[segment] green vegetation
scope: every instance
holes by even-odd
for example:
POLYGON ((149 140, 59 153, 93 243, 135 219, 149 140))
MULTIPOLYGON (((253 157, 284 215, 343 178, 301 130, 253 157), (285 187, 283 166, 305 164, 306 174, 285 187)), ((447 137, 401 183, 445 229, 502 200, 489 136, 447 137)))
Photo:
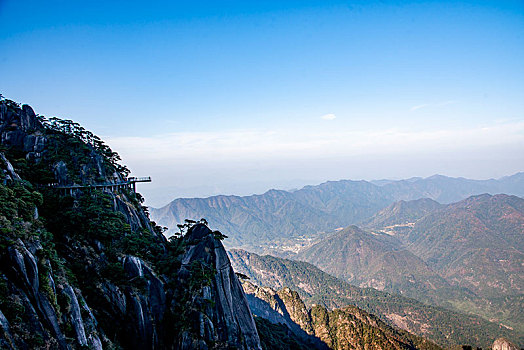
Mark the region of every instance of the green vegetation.
POLYGON ((396 328, 390 327, 376 317, 365 312, 355 307, 350 306, 340 309, 336 309, 329 312, 325 311, 321 312, 317 306, 312 314, 314 329, 320 328, 328 332, 326 338, 328 345, 334 349, 347 349, 349 343, 351 347, 361 349, 416 349, 437 350, 441 348, 423 338, 413 335, 406 331, 396 328))
MULTIPOLYGON (((53 236, 44 225, 45 221, 40 218, 37 214, 37 207, 43 205, 43 195, 39 192, 33 190, 33 186, 27 182, 16 182, 8 182, 4 185, 0 183, 0 254, 5 254, 8 247, 17 245, 17 240, 28 241, 38 241, 42 246, 39 257, 41 259, 48 259, 53 265, 53 269, 60 271, 62 268, 62 261, 58 258, 56 250, 53 236)), ((43 272, 47 272, 46 268, 43 272)))
POLYGON ((27 183, 14 182, 4 185, 0 183, 0 221, 1 239, 6 242, 1 245, 20 238, 28 239, 32 236, 38 236, 38 232, 41 227, 41 222, 35 219, 35 210, 37 206, 42 204, 43 199, 40 193, 32 190, 32 186, 27 183))
MULTIPOLYGON (((352 349, 412 349, 437 350, 442 349, 435 344, 427 340, 395 327, 391 327, 376 317, 354 306, 348 306, 330 311, 321 305, 313 305, 311 309, 306 309, 303 302, 296 292, 288 288, 284 288, 275 293, 264 293, 264 290, 251 284, 245 283, 246 290, 252 297, 257 298, 270 305, 272 309, 286 317, 289 315, 289 322, 297 325, 310 336, 308 340, 317 342, 321 341, 333 350, 352 349)), ((259 316, 267 315, 267 311, 261 310, 259 316)))
POLYGON ((45 135, 50 141, 48 152, 51 161, 58 159, 68 161, 69 169, 79 169, 82 165, 89 164, 93 156, 101 156, 108 171, 113 169, 126 178, 129 173, 129 168, 119 164, 121 160, 120 156, 104 143, 100 138, 84 128, 79 124, 71 120, 64 120, 54 117, 47 119, 42 116, 38 116, 39 120, 43 125, 46 131, 45 135))
POLYGON ((13 325, 17 326, 21 326, 23 319, 25 308, 20 299, 17 295, 13 295, 9 289, 7 280, 4 274, 2 272, 0 275, 0 309, 4 314, 4 315, 13 325))
POLYGON ((229 255, 235 270, 250 277, 254 284, 270 287, 276 289, 286 286, 298 292, 307 305, 317 304, 322 305, 330 309, 354 305, 385 320, 390 324, 402 324, 404 328, 417 335, 426 337, 440 345, 446 347, 469 343, 486 348, 491 345, 494 339, 501 336, 511 339, 516 343, 524 343, 524 338, 518 333, 485 320, 480 317, 463 314, 439 307, 427 305, 412 299, 367 288, 358 288, 327 274, 311 264, 268 256, 261 256, 240 250, 230 250, 229 255))
MULTIPOLYGON (((194 339, 202 339, 199 320, 208 317, 212 327, 228 327, 238 321, 220 319, 221 308, 216 307, 216 240, 228 238, 223 233, 210 231, 205 220, 187 220, 179 234, 167 239, 163 235, 165 229, 150 221, 142 196, 125 188, 99 191, 92 185, 122 181, 128 176, 128 169, 119 164, 120 157, 97 137, 74 122, 55 118, 33 117, 30 109, 8 101, 1 100, 2 123, 0 127, 1 152, 9 163, 0 162, 0 260, 8 263, 0 265, 0 310, 7 317, 16 345, 22 348, 58 348, 64 345, 56 331, 56 324, 66 337, 65 341, 73 350, 85 348, 78 344, 76 318, 70 287, 78 300, 87 338, 98 337, 108 349, 177 346, 184 333, 194 339), (34 276, 18 262, 22 254, 26 268, 36 262, 39 276, 34 276), (83 185, 66 191, 55 185, 83 185), (189 262, 183 265, 181 259, 187 251, 189 262), (8 260, 18 259, 15 268, 8 260), (33 291, 39 281, 39 291, 33 291), (17 137, 6 137, 7 132, 17 137), (191 234, 196 227, 198 234, 191 234)), ((213 334, 207 334, 205 340, 210 348, 221 345, 224 337, 239 342, 228 330, 215 345, 213 334)))

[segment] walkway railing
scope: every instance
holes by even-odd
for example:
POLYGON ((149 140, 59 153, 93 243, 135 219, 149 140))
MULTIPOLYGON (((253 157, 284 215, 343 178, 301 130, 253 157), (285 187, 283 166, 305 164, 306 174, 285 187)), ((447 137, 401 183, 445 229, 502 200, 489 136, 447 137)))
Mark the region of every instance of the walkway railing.
POLYGON ((124 181, 113 183, 92 184, 88 185, 80 185, 76 184, 72 185, 68 185, 50 184, 49 186, 53 188, 73 191, 72 190, 76 189, 87 188, 98 188, 107 189, 113 191, 119 188, 125 187, 126 188, 131 189, 136 193, 136 182, 151 182, 151 177, 130 177, 124 181))

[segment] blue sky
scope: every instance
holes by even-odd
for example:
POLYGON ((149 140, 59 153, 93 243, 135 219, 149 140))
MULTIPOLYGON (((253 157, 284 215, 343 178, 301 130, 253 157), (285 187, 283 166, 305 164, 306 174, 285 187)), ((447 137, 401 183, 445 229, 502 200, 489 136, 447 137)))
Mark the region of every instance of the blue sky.
POLYGON ((430 175, 434 173, 479 178, 496 177, 524 170, 524 2, 520 1, 263 1, 186 1, 157 1, 152 4, 141 1, 46 1, 0 0, 0 92, 8 98, 32 105, 39 114, 73 119, 105 138, 137 175, 151 175, 155 181, 140 188, 152 206, 160 205, 178 196, 201 196, 222 193, 249 194, 273 187, 288 188, 327 180, 393 178, 430 175))

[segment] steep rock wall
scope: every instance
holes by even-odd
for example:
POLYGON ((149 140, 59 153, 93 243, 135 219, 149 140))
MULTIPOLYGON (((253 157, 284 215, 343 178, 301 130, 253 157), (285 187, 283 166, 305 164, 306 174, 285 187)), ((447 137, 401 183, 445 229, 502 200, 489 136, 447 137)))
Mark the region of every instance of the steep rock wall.
POLYGON ((257 331, 243 291, 220 241, 207 226, 200 224, 190 228, 186 236, 169 242, 162 234, 162 230, 151 221, 141 205, 140 196, 129 190, 107 190, 103 193, 86 188, 76 189, 63 193, 52 188, 49 184, 86 185, 121 181, 126 176, 125 169, 115 163, 116 155, 90 134, 91 144, 81 138, 87 134, 77 126, 78 133, 67 133, 68 121, 62 123, 65 131, 48 128, 29 106, 21 106, 9 100, 0 100, 0 107, 0 302, 0 347, 8 349, 78 349, 87 347, 98 350, 119 347, 127 349, 261 349, 257 331), (206 274, 203 278, 195 273, 198 266, 206 274))

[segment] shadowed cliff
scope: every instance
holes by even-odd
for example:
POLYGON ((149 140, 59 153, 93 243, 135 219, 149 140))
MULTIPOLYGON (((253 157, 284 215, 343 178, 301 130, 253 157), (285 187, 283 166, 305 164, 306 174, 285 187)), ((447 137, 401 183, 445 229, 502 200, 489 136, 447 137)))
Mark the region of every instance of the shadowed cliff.
POLYGON ((243 291, 230 263, 219 236, 202 223, 188 225, 186 235, 165 239, 162 228, 150 221, 141 196, 126 186, 94 187, 101 184, 124 183, 130 171, 119 162, 119 156, 93 134, 71 121, 37 116, 29 106, 3 99, 0 103, 0 347, 4 349, 112 349, 116 348, 135 349, 261 349, 259 337, 243 291), (58 186, 69 186, 67 192, 58 186))

